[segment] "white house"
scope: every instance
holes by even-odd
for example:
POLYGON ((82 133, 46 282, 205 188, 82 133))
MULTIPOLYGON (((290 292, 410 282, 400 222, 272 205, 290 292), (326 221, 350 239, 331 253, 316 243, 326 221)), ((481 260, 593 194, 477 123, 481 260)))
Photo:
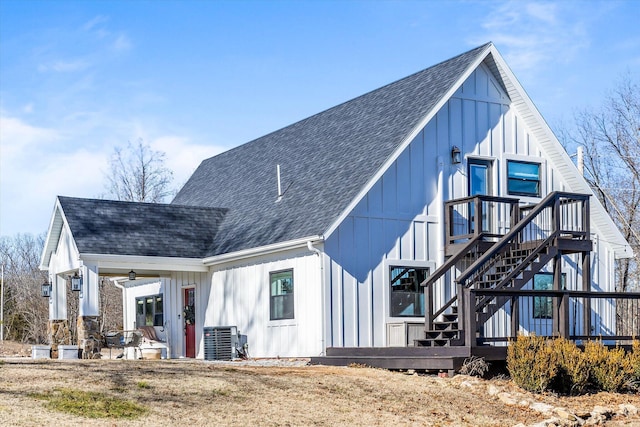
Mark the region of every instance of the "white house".
MULTIPOLYGON (((426 315, 428 327, 455 313, 456 301, 437 312, 466 287, 481 293, 478 277, 459 288, 455 283, 479 257, 526 218, 541 235, 543 217, 534 220, 524 214, 542 202, 561 213, 573 226, 573 234, 558 229, 548 246, 524 253, 518 263, 529 265, 497 288, 523 290, 553 282, 552 290, 614 291, 614 259, 633 256, 630 248, 593 193, 494 46, 488 43, 202 162, 171 204, 162 205, 57 197, 40 266, 51 276, 50 319, 53 331, 66 323, 66 280, 77 272, 83 277, 79 323, 81 348, 91 352, 91 322, 99 313, 97 286, 101 276, 113 277, 123 289, 125 330, 152 324, 169 345, 171 357, 205 357, 205 327, 235 326, 246 337, 251 357, 325 356, 328 349, 353 348, 374 349, 421 345, 455 345, 453 340, 424 334, 426 315), (475 256, 458 259, 436 282, 421 286, 462 247, 478 235, 485 245, 475 256), (450 201, 478 195, 496 196, 502 199, 469 199, 457 205, 450 201), (561 237, 578 240, 577 246, 562 246, 561 237), (518 206, 518 218, 504 210, 518 206)), ((536 314, 525 309, 505 300, 496 305, 480 336, 506 336, 505 325, 538 332, 552 324, 555 317, 539 313, 558 306, 549 296, 534 297, 536 314)), ((615 305, 580 302, 586 318, 571 314, 574 329, 590 324, 591 333, 606 329, 615 336, 615 305)))

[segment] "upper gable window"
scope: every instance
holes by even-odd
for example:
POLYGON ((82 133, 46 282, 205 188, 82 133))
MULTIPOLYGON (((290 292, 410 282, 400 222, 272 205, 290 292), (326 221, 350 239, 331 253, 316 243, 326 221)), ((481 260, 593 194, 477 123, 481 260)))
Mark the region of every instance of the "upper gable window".
POLYGON ((540 189, 541 185, 540 174, 540 164, 538 163, 511 160, 507 160, 507 191, 509 195, 529 196, 540 197, 540 189))

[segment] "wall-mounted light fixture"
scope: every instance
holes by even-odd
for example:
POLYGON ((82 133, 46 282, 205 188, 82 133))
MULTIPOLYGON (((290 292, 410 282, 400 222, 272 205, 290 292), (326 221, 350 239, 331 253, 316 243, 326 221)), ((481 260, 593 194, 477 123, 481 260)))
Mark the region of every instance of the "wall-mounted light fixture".
POLYGON ((128 275, 129 280, 132 281, 136 279, 136 272, 132 270, 131 270, 128 275))
POLYGON ((82 285, 83 283, 82 276, 79 275, 77 271, 76 270, 75 274, 71 278, 71 290, 75 292, 81 292, 82 290, 82 285))
POLYGON ((455 146, 453 146, 451 152, 451 160, 452 164, 460 164, 462 160, 461 151, 459 147, 455 146))
POLYGON ((51 282, 48 280, 46 282, 41 285, 41 296, 43 297, 47 297, 47 298, 51 296, 51 292, 52 286, 51 282))

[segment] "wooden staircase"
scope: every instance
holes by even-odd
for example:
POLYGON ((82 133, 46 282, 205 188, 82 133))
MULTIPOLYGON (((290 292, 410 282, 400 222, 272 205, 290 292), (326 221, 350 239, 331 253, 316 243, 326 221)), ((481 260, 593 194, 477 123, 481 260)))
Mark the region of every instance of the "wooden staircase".
MULTIPOLYGON (((550 262, 559 260, 563 253, 582 252, 591 249, 588 227, 577 227, 573 224, 563 224, 563 219, 570 219, 568 213, 578 212, 581 222, 588 214, 588 196, 563 193, 552 193, 536 206, 512 212, 512 228, 498 239, 495 232, 488 233, 476 222, 475 228, 477 232, 464 245, 453 255, 423 283, 427 308, 425 315, 425 337, 414 341, 417 347, 430 347, 476 346, 474 339, 482 335, 482 326, 498 312, 509 301, 509 297, 493 296, 480 296, 461 312, 458 296, 464 288, 481 289, 502 289, 519 290, 531 282, 535 275, 545 268, 550 262), (437 308, 434 290, 437 283, 441 284, 440 293, 444 288, 447 278, 455 277, 458 292, 437 308), (464 316, 472 316, 476 330, 464 332, 464 316)), ((476 207, 467 211, 476 212, 482 211, 482 197, 475 201, 476 207)), ((513 208, 513 199, 505 201, 513 208)), ((457 240, 448 236, 447 243, 457 240)), ((492 198, 493 204, 500 201, 492 198)))

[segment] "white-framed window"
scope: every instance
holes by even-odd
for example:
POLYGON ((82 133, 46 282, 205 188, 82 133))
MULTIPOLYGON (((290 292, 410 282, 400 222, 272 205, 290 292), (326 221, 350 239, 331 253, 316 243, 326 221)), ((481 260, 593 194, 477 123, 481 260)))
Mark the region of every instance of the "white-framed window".
POLYGON ((273 272, 269 273, 270 289, 270 320, 294 319, 294 292, 293 269, 273 272))
POLYGON ((507 162, 507 193, 510 195, 537 197, 541 197, 541 164, 536 162, 516 160, 509 159, 507 162))
POLYGON ((164 322, 163 309, 164 306, 162 293, 161 294, 153 295, 136 298, 136 326, 163 326, 164 322))
POLYGON ((425 313, 424 291, 420 285, 429 275, 429 268, 425 267, 394 265, 389 266, 390 312, 390 317, 423 317, 425 313))

